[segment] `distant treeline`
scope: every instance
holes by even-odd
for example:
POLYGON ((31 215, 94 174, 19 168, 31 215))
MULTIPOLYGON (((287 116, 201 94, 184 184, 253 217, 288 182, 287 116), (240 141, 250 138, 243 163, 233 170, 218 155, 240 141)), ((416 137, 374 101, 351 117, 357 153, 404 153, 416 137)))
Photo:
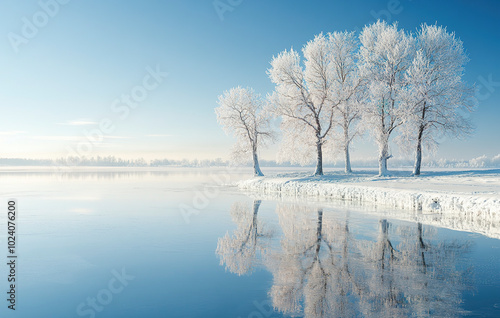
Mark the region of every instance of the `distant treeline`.
MULTIPOLYGON (((155 159, 147 161, 143 158, 131 159, 124 159, 113 156, 98 156, 96 157, 72 157, 53 159, 2 158, 0 158, 0 166, 85 166, 108 167, 165 167, 169 166, 188 167, 214 167, 229 166, 230 162, 221 158, 200 160, 196 159, 189 160, 187 159, 178 160, 170 159, 155 159)), ((445 159, 427 160, 424 166, 429 167, 452 168, 487 168, 500 167, 500 154, 493 157, 488 157, 484 155, 470 160, 456 159, 445 159)), ((378 163, 377 158, 370 158, 361 160, 353 160, 352 163, 353 168, 368 168, 377 167, 378 163)), ((292 164, 288 162, 280 163, 270 160, 261 160, 261 166, 266 167, 301 167, 297 164, 292 164)), ((414 160, 402 158, 392 158, 393 167, 411 167, 414 160)), ((324 167, 343 167, 343 161, 326 163, 324 167)), ((312 164, 306 166, 310 167, 315 166, 312 164)), ((249 162, 246 166, 252 166, 249 162)))

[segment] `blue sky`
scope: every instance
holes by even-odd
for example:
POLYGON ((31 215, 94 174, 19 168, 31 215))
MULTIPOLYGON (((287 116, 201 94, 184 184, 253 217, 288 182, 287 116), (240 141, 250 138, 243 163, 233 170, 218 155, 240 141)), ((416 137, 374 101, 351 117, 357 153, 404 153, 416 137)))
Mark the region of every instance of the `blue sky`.
MULTIPOLYGON (((398 22, 405 30, 414 30, 423 22, 445 26, 462 40, 470 59, 466 69, 465 81, 478 85, 482 97, 477 111, 472 117, 477 128, 474 135, 466 140, 443 139, 437 157, 467 159, 485 154, 491 156, 500 153, 500 104, 500 34, 500 1, 278 1, 220 0, 233 6, 220 17, 211 0, 175 1, 128 1, 64 0, 52 17, 44 18, 41 3, 52 3, 56 0, 28 1, 5 0, 0 3, 0 84, 0 110, 0 157, 28 157, 45 158, 65 156, 85 140, 85 131, 93 131, 104 119, 116 128, 102 141, 85 150, 87 155, 113 155, 131 158, 227 158, 232 139, 218 126, 214 112, 218 95, 234 86, 250 86, 264 95, 272 91, 273 87, 266 74, 271 58, 284 49, 300 48, 317 33, 346 30, 357 30, 379 18, 398 22), (113 102, 142 84, 148 67, 169 73, 163 82, 147 93, 147 97, 123 119, 110 108, 113 102), (12 40, 24 36, 25 20, 38 23, 37 33, 20 44, 12 40)), ((367 141, 358 142, 352 158, 375 156, 375 148, 367 141)), ((273 159, 273 148, 262 154, 267 159, 273 159)))

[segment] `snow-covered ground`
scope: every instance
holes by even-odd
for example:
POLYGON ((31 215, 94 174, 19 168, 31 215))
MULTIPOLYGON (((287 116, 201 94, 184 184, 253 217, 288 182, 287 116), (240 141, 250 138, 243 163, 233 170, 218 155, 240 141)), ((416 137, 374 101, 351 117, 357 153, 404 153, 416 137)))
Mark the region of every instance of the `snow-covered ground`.
POLYGON ((427 223, 431 223, 432 219, 439 218, 445 227, 483 233, 489 236, 500 236, 500 228, 496 228, 500 223, 500 169, 468 170, 441 170, 423 172, 420 177, 412 177, 408 171, 393 171, 389 177, 377 177, 375 170, 363 170, 347 175, 340 171, 327 172, 324 177, 316 177, 310 176, 310 172, 280 173, 265 177, 259 177, 237 183, 240 189, 270 195, 277 195, 340 200, 413 211, 421 213, 420 219, 427 219, 427 223))

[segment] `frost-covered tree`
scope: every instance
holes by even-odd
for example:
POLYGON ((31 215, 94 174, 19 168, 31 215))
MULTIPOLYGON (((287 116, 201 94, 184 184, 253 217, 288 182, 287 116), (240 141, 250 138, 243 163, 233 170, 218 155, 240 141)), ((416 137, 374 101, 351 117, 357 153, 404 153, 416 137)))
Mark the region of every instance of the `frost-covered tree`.
POLYGON ((261 97, 250 88, 245 88, 237 87, 225 92, 219 96, 218 106, 215 110, 219 124, 221 124, 227 134, 233 134, 237 140, 232 152, 232 157, 233 161, 242 161, 252 155, 254 172, 254 176, 263 176, 258 159, 258 147, 263 145, 267 141, 274 137, 269 124, 270 118, 264 109, 265 103, 261 97))
POLYGON ((427 143, 428 147, 436 144, 435 138, 441 134, 449 134, 455 136, 459 136, 469 133, 471 129, 470 121, 463 115, 474 108, 474 89, 463 82, 464 66, 468 61, 461 41, 452 33, 447 32, 446 28, 440 26, 423 24, 416 36, 416 54, 411 65, 407 71, 406 80, 409 84, 406 93, 407 105, 413 109, 412 116, 406 125, 405 133, 416 144, 415 159, 413 174, 420 175, 422 155, 422 144, 427 143))
POLYGON ((282 117, 282 123, 283 139, 281 157, 285 157, 293 162, 304 164, 312 160, 315 153, 317 166, 314 175, 323 175, 323 147, 329 138, 334 124, 335 109, 339 103, 339 96, 334 96, 332 89, 336 79, 334 64, 332 57, 334 49, 332 42, 333 34, 324 35, 320 34, 302 48, 304 60, 302 67, 300 54, 293 49, 281 52, 278 56, 273 57, 268 73, 271 80, 276 85, 275 92, 269 97, 275 114, 282 117))
POLYGON ((403 123, 408 115, 408 111, 402 101, 402 93, 407 85, 406 71, 412 62, 414 47, 414 39, 403 31, 398 29, 397 23, 390 25, 383 21, 379 21, 364 28, 360 35, 361 44, 359 62, 360 75, 367 81, 367 99, 363 114, 364 122, 370 129, 379 149, 379 175, 387 174, 387 160, 392 157, 389 150, 389 140, 395 129, 403 123))
POLYGON ((332 55, 331 56, 334 70, 333 95, 340 102, 337 107, 338 117, 336 120, 341 131, 340 138, 342 151, 344 155, 346 173, 351 173, 350 154, 349 148, 353 139, 360 134, 360 127, 358 124, 361 117, 361 110, 360 106, 364 98, 364 91, 361 78, 359 76, 358 68, 356 62, 356 57, 358 49, 358 44, 354 32, 334 32, 331 36, 332 55))

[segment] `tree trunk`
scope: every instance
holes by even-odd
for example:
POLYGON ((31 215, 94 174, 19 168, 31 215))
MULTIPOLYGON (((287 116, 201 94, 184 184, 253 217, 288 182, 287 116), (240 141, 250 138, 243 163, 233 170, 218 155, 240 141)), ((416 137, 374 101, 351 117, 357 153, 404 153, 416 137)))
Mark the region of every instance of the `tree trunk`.
MULTIPOLYGON (((415 161, 413 173, 413 175, 418 176, 420 175, 421 166, 422 152, 422 142, 423 134, 425 126, 421 123, 419 128, 417 142, 417 147, 415 161)), ((424 102, 421 118, 423 122, 425 120, 426 108, 426 102, 424 102)))
POLYGON ((347 143, 345 147, 344 146, 345 162, 345 173, 352 173, 351 165, 350 161, 349 146, 347 143))
POLYGON ((387 175, 388 172, 387 167, 387 159, 391 158, 390 157, 388 153, 388 142, 385 142, 380 151, 379 160, 379 176, 387 175))
POLYGON ((349 130, 348 121, 345 117, 344 119, 344 123, 343 127, 344 135, 344 141, 343 139, 344 144, 344 148, 345 166, 345 173, 352 173, 351 165, 350 160, 349 146, 350 142, 349 137, 349 130))
POLYGON ((259 165, 257 153, 255 148, 253 151, 253 160, 254 176, 263 176, 263 174, 261 170, 259 165))
POLYGON ((317 144, 317 164, 316 169, 314 175, 317 176, 321 176, 323 175, 322 158, 322 145, 321 141, 318 141, 317 144))
POLYGON ((413 175, 418 176, 420 175, 421 166, 422 152, 422 142, 423 130, 424 130, 423 126, 420 126, 419 131, 417 142, 417 145, 416 154, 414 166, 413 175))
POLYGON ((418 176, 420 175, 421 165, 422 152, 421 149, 421 140, 420 137, 417 143, 417 147, 415 161, 413 173, 414 176, 418 176))

